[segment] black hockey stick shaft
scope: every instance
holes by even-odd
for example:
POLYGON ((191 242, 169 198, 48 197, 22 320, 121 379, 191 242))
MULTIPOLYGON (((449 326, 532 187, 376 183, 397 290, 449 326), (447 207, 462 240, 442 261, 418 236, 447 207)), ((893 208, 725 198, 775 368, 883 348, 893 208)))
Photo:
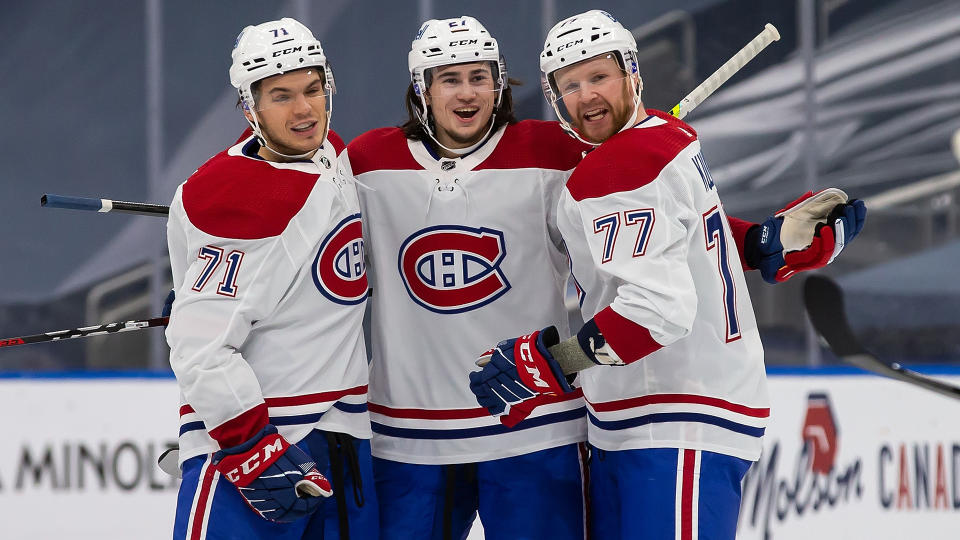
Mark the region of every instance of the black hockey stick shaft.
POLYGON ((110 323, 94 326, 48 332, 31 335, 6 338, 0 338, 0 348, 13 346, 55 341, 131 331, 167 325, 170 317, 153 318, 110 323))
POLYGON ((94 211, 103 213, 112 212, 119 212, 139 215, 160 216, 167 216, 169 212, 169 207, 165 205, 139 202, 131 202, 108 199, 103 199, 69 196, 53 194, 42 194, 41 199, 41 207, 94 211))
POLYGON ((816 330, 824 339, 837 356, 847 363, 878 374, 905 382, 954 398, 960 399, 960 388, 948 383, 910 370, 895 362, 884 362, 868 351, 859 341, 850 327, 846 316, 842 289, 832 280, 824 276, 814 275, 807 278, 804 284, 804 302, 812 324, 816 330))

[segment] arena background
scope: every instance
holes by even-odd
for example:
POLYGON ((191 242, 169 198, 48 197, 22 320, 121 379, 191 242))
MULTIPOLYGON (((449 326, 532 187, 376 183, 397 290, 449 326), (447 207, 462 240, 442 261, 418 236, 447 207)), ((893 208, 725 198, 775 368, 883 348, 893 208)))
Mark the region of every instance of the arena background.
MULTIPOLYGON (((846 291, 849 315, 859 337, 877 355, 956 382, 960 377, 960 238, 960 3, 946 0, 677 0, 668 3, 610 0, 603 5, 563 0, 499 1, 232 1, 8 0, 2 3, 0 65, 1 118, 0 235, 0 338, 157 315, 169 285, 163 219, 40 208, 40 195, 48 193, 168 204, 175 189, 199 164, 234 140, 245 127, 227 77, 230 50, 242 26, 290 15, 308 24, 323 43, 337 78, 332 127, 348 141, 368 129, 402 122, 408 45, 422 20, 470 14, 480 19, 500 42, 511 76, 525 83, 513 89, 519 118, 550 118, 540 91, 537 58, 546 30, 562 17, 593 7, 609 10, 637 35, 646 106, 667 110, 771 21, 783 36, 687 118, 698 134, 729 214, 757 221, 809 189, 837 186, 868 202, 868 227, 824 274, 836 278, 846 291)), ((802 277, 771 287, 754 274, 747 276, 766 352, 775 404, 764 457, 746 482, 742 537, 792 538, 816 531, 823 538, 900 538, 909 533, 949 539, 960 524, 960 427, 950 421, 960 410, 957 402, 847 368, 817 342, 806 321, 800 298, 802 277), (804 448, 812 425, 825 425, 828 436, 811 456, 804 448)), ((0 349, 0 390, 6 441, 0 449, 0 538, 168 538, 177 483, 153 467, 155 454, 175 440, 177 402, 162 331, 157 330, 0 349)))

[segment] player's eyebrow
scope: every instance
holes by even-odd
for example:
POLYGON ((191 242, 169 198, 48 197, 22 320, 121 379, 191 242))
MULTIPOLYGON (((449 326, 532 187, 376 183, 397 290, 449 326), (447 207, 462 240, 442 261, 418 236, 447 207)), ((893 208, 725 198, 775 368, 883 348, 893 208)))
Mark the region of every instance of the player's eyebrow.
MULTIPOLYGON (((272 94, 279 92, 292 92, 295 90, 285 87, 273 87, 267 93, 272 94)), ((322 81, 319 79, 317 79, 304 86, 304 90, 309 89, 314 86, 318 84, 322 84, 322 81)))
MULTIPOLYGON (((434 76, 438 78, 447 75, 457 75, 458 72, 453 71, 453 66, 449 66, 438 71, 434 76)), ((474 75, 480 73, 489 74, 491 72, 487 66, 479 66, 476 68, 471 70, 467 75, 474 75)))

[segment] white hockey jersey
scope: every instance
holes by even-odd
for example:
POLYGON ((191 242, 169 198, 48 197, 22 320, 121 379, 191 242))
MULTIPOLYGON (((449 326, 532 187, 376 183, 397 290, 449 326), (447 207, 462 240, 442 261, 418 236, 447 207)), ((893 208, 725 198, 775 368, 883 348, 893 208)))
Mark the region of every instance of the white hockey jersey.
POLYGON ((370 408, 373 431, 372 451, 375 456, 406 463, 439 464, 475 462, 512 456, 586 440, 585 409, 579 392, 537 409, 527 420, 509 430, 479 405, 469 387, 469 373, 475 370, 478 356, 501 340, 550 325, 569 335, 563 296, 569 266, 555 222, 557 202, 566 179, 580 158, 584 146, 564 134, 555 122, 525 121, 499 129, 486 143, 468 155, 457 159, 437 158, 420 142, 407 140, 399 127, 371 131, 350 142, 347 153, 359 186, 371 280, 372 358, 370 369, 370 408))
POLYGON ((166 335, 171 348, 170 361, 181 391, 180 461, 244 442, 270 421, 289 442, 297 442, 314 428, 346 433, 362 439, 371 437, 367 405, 367 367, 361 325, 368 287, 364 266, 360 212, 354 182, 346 173, 330 141, 309 162, 275 163, 256 158, 257 142, 250 136, 206 162, 178 189, 171 205, 168 223, 168 244, 176 297, 166 335))
POLYGON ((702 156, 695 132, 683 122, 657 112, 633 128, 617 134, 586 156, 574 172, 561 197, 557 220, 572 261, 572 271, 580 289, 583 319, 593 319, 613 357, 631 363, 625 366, 598 366, 580 373, 589 419, 588 438, 592 445, 608 450, 666 447, 706 450, 751 460, 758 459, 769 409, 762 349, 735 239, 702 156))

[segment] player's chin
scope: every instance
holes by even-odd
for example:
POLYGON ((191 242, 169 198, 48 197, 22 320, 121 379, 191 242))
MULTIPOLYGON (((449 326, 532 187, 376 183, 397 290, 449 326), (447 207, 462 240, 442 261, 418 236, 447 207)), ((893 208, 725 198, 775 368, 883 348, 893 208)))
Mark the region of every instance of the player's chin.
POLYGON ((608 126, 602 126, 589 123, 582 123, 574 126, 579 134, 587 141, 592 143, 599 144, 606 140, 613 134, 613 130, 608 126))
POLYGON ((479 142, 480 137, 482 137, 484 133, 484 125, 479 124, 475 126, 463 127, 457 130, 452 134, 452 138, 459 144, 468 146, 479 142))

